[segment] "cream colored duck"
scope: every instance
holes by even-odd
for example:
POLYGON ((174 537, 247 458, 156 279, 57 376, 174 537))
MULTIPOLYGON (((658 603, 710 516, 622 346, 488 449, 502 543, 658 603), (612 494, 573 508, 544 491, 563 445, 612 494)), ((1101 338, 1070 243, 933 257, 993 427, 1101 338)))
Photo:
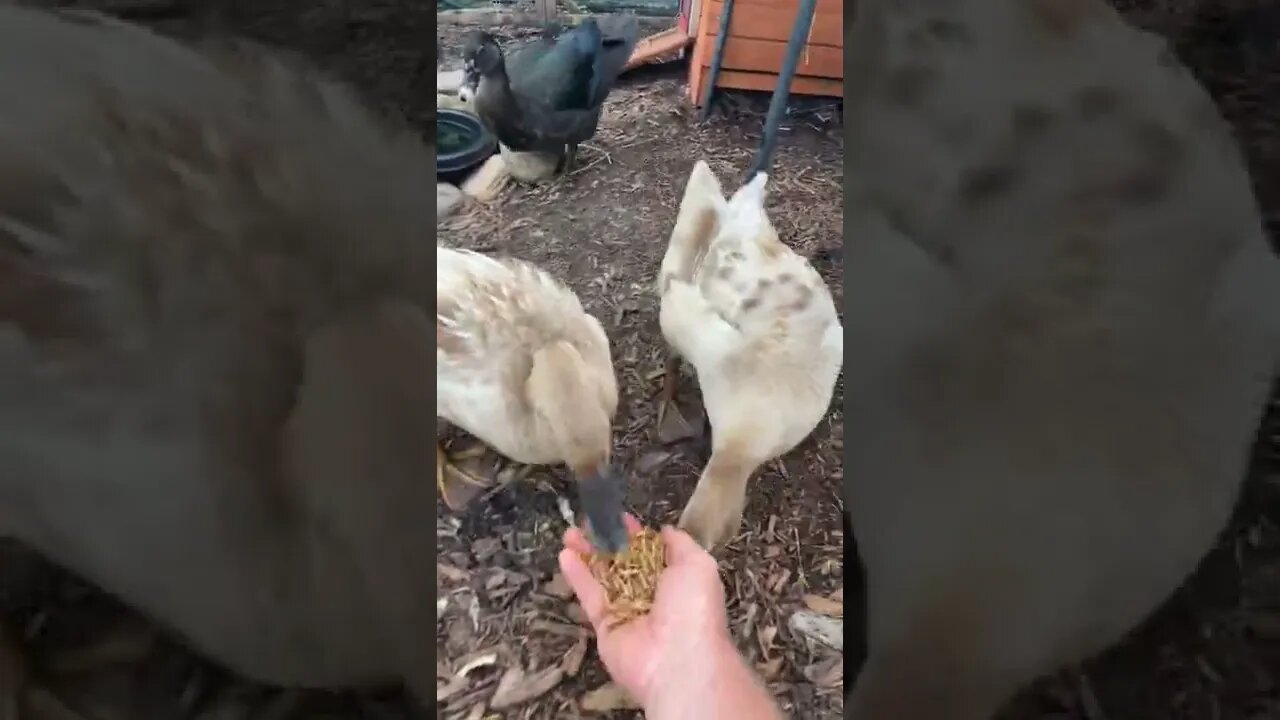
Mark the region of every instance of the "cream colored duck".
POLYGON ((1210 549, 1233 509, 1280 352, 1280 263, 1269 250, 1242 157, 1211 99, 1159 38, 1129 27, 1104 0, 962 0, 943 4, 861 0, 849 40, 847 176, 857 189, 846 200, 847 324, 860 349, 846 363, 846 504, 866 572, 869 654, 847 705, 856 720, 988 720, 1014 692, 1039 677, 1083 660, 1116 642, 1168 597, 1210 549))
POLYGON ((680 519, 680 525, 705 547, 712 548, 730 539, 740 527, 750 475, 762 464, 791 450, 813 431, 828 409, 843 357, 843 333, 829 289, 813 267, 780 240, 764 209, 767 174, 759 173, 727 200, 707 163, 698 160, 690 175, 660 271, 660 325, 667 341, 677 354, 669 356, 659 411, 661 423, 667 413, 677 412, 674 404, 680 357, 694 365, 712 430, 712 454, 680 519))
MULTIPOLYGON (((465 430, 510 459, 523 464, 567 464, 577 480, 589 532, 595 544, 610 553, 626 548, 627 533, 622 523, 623 482, 611 463, 612 423, 619 402, 608 339, 599 321, 585 311, 574 293, 543 270, 527 262, 509 258, 497 259, 466 250, 437 247, 436 307, 437 311, 437 417, 465 430)), ((493 483, 452 463, 438 444, 438 481, 442 496, 453 509, 463 506, 478 489, 493 483)))
MULTIPOLYGON (((204 655, 245 676, 273 684, 324 687, 404 681, 427 711, 434 704, 433 462, 426 440, 435 423, 426 406, 435 392, 429 330, 432 155, 411 130, 376 120, 342 88, 250 52, 201 54, 139 28, 87 14, 64 17, 5 4, 0 9, 0 152, 0 535, 19 540, 167 627, 204 655)), ((10 689, 22 679, 11 674, 0 685, 10 689)))

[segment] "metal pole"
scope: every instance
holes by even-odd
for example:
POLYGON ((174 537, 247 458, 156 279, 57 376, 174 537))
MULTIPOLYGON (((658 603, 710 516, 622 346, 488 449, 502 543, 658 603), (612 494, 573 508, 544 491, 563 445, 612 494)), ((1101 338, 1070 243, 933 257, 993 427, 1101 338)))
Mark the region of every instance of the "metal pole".
POLYGON ((807 41, 815 12, 817 0, 800 0, 799 8, 767 114, 762 140, 747 176, 748 181, 758 173, 767 170, 777 139, 777 132, 788 103, 790 89, 800 54, 807 41))
POLYGON ((699 119, 705 121, 710 112, 715 85, 720 72, 725 48, 729 33, 729 27, 734 6, 734 0, 724 0, 717 38, 707 77, 700 110, 699 119))

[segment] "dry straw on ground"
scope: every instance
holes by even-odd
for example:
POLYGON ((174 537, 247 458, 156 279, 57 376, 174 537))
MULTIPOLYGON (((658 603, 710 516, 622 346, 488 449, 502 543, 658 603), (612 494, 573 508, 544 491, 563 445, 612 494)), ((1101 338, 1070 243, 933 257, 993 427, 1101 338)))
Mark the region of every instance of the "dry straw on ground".
POLYGON ((606 592, 610 628, 648 614, 652 606, 656 592, 658 578, 665 566, 665 551, 660 535, 652 529, 646 529, 633 536, 627 549, 616 555, 592 554, 586 559, 594 577, 599 581, 606 592))

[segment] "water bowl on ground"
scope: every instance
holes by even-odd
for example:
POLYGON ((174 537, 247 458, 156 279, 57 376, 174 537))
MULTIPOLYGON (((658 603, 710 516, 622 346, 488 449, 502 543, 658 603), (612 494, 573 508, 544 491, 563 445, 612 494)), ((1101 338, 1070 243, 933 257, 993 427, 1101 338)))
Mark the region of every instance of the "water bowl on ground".
POLYGON ((437 108, 436 124, 437 178, 446 182, 457 184, 467 177, 476 167, 494 153, 497 143, 496 139, 483 125, 477 116, 471 113, 455 109, 437 108))

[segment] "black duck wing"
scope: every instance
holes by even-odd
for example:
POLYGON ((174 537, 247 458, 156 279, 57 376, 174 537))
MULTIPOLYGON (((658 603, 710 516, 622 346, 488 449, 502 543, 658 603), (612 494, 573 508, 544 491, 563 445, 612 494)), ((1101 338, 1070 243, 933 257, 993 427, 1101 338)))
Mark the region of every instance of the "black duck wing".
POLYGON ((605 99, 632 53, 639 37, 639 25, 633 16, 616 16, 597 19, 587 18, 574 31, 575 37, 572 41, 575 56, 582 59, 574 66, 564 68, 574 82, 555 106, 538 115, 535 121, 526 124, 527 129, 547 146, 559 143, 576 143, 586 141, 595 135, 605 99))
POLYGON ((542 108, 546 112, 589 107, 595 62, 601 54, 602 36, 593 19, 587 19, 575 27, 561 34, 550 49, 534 61, 527 62, 519 79, 512 77, 512 88, 532 107, 542 108))
POLYGON ((556 35, 550 34, 551 30, 544 30, 544 34, 536 39, 519 45, 506 54, 506 67, 509 79, 514 88, 523 84, 531 74, 536 75, 539 68, 543 66, 546 58, 554 52, 557 42, 556 35))
POLYGON ((589 91, 588 107, 599 107, 603 103, 633 52, 639 38, 639 24, 633 16, 608 16, 599 19, 599 29, 602 37, 601 50, 595 61, 589 91))

